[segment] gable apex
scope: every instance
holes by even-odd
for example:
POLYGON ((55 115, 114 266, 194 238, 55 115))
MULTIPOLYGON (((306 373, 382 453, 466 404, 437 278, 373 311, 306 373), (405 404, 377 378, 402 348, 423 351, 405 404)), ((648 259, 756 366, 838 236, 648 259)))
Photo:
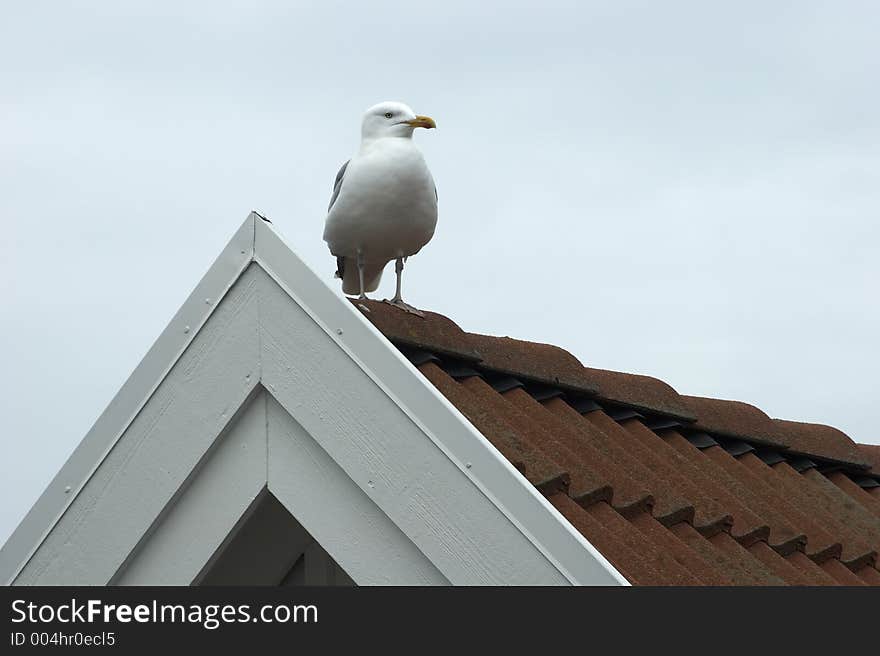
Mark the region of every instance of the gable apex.
MULTIPOLYGON (((192 490, 227 434, 229 422, 260 397, 271 409, 277 423, 266 421, 265 443, 274 446, 278 460, 267 450, 264 471, 268 488, 357 582, 373 583, 339 526, 291 508, 314 490, 291 488, 287 468, 272 467, 283 460, 293 464, 312 449, 313 460, 331 462, 345 488, 390 521, 388 532, 373 537, 377 544, 395 535, 383 548, 424 558, 441 578, 455 584, 510 583, 627 584, 623 578, 499 452, 358 311, 311 271, 264 218, 252 211, 101 416, 0 551, 0 574, 7 583, 102 583, 123 579, 124 568, 168 527, 175 509, 192 490), (81 555, 76 579, 63 579, 61 561, 81 555), (106 553, 90 556, 103 564, 90 566, 87 546, 105 535, 106 553), (312 445, 290 450, 294 432, 300 445, 312 445), (137 490, 124 487, 130 479, 140 481, 137 490), (143 477, 130 476, 136 464, 143 477)), ((382 582, 407 582, 390 571, 382 582)), ((246 495, 260 493, 259 480, 246 495)))

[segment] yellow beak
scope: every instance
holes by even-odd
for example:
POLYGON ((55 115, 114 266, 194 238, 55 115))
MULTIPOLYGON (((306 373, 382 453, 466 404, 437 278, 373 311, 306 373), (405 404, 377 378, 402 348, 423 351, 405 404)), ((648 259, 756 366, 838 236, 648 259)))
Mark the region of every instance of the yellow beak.
POLYGON ((427 116, 417 115, 415 118, 405 122, 412 127, 436 128, 436 124, 434 120, 427 116))

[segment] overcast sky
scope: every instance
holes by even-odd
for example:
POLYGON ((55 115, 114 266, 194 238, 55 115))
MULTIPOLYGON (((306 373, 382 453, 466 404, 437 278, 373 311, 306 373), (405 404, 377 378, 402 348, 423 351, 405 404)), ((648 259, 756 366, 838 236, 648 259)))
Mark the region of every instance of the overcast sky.
MULTIPOLYGON (((251 209, 269 216, 294 249, 330 284, 335 264, 320 236, 335 171, 357 149, 361 112, 377 101, 399 99, 437 120, 438 130, 416 133, 438 185, 441 213, 435 238, 408 266, 404 281, 407 301, 449 316, 467 330, 560 344, 590 366, 654 375, 685 393, 748 401, 773 416, 833 424, 860 442, 880 443, 877 425, 880 313, 878 306, 880 209, 879 6, 877 2, 428 2, 41 2, 5 3, 0 13, 0 201, 3 253, 0 263, 3 428, 0 437, 0 544, 5 540, 98 416, 251 209)), ((377 297, 393 295, 393 272, 389 268, 377 297)))

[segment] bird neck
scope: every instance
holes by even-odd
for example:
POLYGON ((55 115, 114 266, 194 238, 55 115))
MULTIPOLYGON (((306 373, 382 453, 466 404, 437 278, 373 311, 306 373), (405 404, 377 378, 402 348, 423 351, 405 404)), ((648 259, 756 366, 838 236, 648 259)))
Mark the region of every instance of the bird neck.
POLYGON ((395 135, 393 136, 367 137, 362 138, 361 144, 360 148, 361 152, 366 152, 375 148, 379 148, 387 146, 413 145, 411 135, 395 135))

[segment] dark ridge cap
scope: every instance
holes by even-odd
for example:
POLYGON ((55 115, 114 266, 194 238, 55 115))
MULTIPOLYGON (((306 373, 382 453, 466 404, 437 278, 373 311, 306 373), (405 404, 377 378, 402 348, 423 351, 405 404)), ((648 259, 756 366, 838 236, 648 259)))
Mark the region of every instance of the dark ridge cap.
POLYGON ((492 388, 497 392, 502 394, 513 389, 524 387, 524 384, 516 378, 506 375, 495 375, 487 378, 487 381, 492 388))
POLYGON ((399 350, 413 365, 417 367, 428 361, 439 362, 439 359, 432 352, 413 347, 405 346, 400 346, 399 350))
POLYGON ((625 406, 608 405, 604 408, 604 412, 615 421, 619 423, 633 418, 644 419, 644 416, 632 408, 625 406))
POLYGON ((677 419, 661 416, 656 416, 648 415, 643 422, 649 429, 655 432, 670 429, 679 429, 684 426, 683 422, 677 419))
POLYGON ((808 469, 817 468, 817 464, 812 460, 806 457, 800 456, 795 457, 790 457, 787 459, 789 466, 799 473, 802 473, 808 469))
POLYGON ((807 423, 778 419, 772 419, 773 424, 782 435, 792 451, 810 456, 814 456, 826 460, 840 463, 862 469, 870 468, 870 464, 859 450, 854 442, 845 433, 833 427, 821 424, 807 423))
POLYGON ((462 361, 453 359, 449 359, 441 363, 441 367, 448 375, 457 380, 481 375, 479 372, 468 364, 462 361))
POLYGON ((592 399, 582 396, 580 397, 570 397, 566 398, 566 403, 582 415, 597 411, 601 411, 604 408, 592 399))
POLYGON ((873 477, 869 476, 863 476, 853 475, 849 477, 854 481, 854 483, 865 489, 871 489, 876 487, 880 487, 880 481, 873 477))
POLYGON ((674 388, 660 380, 646 375, 626 373, 586 367, 585 370, 589 380, 597 389, 599 399, 627 406, 637 410, 669 416, 691 422, 696 419, 696 415, 674 388))
MULTIPOLYGON (((757 457, 761 459, 767 466, 772 466, 782 462, 786 462, 787 460, 785 456, 781 452, 772 450, 761 450, 756 452, 757 457)), ((746 451, 742 452, 746 454, 746 451)))
POLYGON ((759 409, 744 402, 683 395, 683 398, 696 413, 697 421, 690 428, 703 430, 710 433, 783 449, 789 448, 785 438, 767 415, 759 409))
POLYGON ((471 347, 466 333, 456 324, 445 316, 427 311, 423 317, 407 312, 382 301, 349 299, 355 307, 359 309, 367 319, 395 345, 418 348, 457 358, 470 363, 478 362, 481 358, 471 347))
POLYGON ((869 471, 870 474, 876 476, 880 476, 880 445, 857 443, 856 446, 861 456, 871 467, 869 471))
MULTIPOLYGON (((748 453, 756 452, 756 448, 747 442, 740 440, 723 440, 721 445, 723 449, 733 457, 738 458, 748 453)), ((784 459, 780 454, 780 458, 784 460, 784 459)))
POLYGON ((690 444, 699 449, 704 449, 719 445, 719 443, 706 433, 700 432, 687 432, 684 436, 690 444))

